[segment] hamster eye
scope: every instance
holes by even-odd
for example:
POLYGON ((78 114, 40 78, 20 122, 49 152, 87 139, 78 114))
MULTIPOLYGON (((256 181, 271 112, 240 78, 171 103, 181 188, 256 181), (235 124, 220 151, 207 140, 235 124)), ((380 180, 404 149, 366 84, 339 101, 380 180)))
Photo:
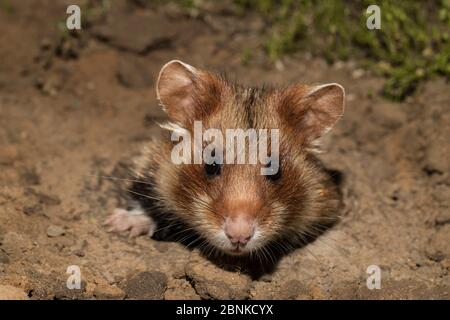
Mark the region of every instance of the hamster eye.
POLYGON ((215 162, 211 164, 205 164, 205 171, 208 176, 213 176, 220 175, 221 169, 220 164, 216 164, 215 162))
MULTIPOLYGON (((272 172, 272 173, 265 176, 268 180, 272 181, 276 181, 280 179, 281 177, 281 167, 279 167, 277 172, 275 173, 272 172)), ((271 166, 271 162, 269 162, 267 166, 269 169, 271 166)))

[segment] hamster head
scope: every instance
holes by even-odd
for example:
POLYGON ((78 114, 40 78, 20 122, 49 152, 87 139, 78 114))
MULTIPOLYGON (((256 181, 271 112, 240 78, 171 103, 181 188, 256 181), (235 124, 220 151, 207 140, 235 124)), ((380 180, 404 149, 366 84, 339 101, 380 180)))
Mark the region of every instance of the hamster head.
POLYGON ((315 231, 311 227, 322 219, 332 217, 336 208, 337 198, 318 162, 312 154, 318 139, 330 129, 342 115, 344 106, 344 89, 338 84, 311 86, 298 84, 279 89, 249 88, 233 84, 211 73, 197 69, 180 61, 175 60, 165 64, 159 75, 157 86, 157 96, 171 123, 165 127, 172 131, 172 141, 168 141, 167 148, 161 148, 165 161, 161 161, 155 181, 159 192, 165 200, 165 204, 176 216, 184 221, 205 239, 205 243, 223 252, 234 255, 247 254, 262 249, 267 245, 283 238, 299 241, 315 231), (267 153, 266 161, 252 161, 250 154, 251 140, 249 136, 242 141, 245 149, 236 145, 238 139, 228 135, 230 130, 240 129, 245 132, 254 129, 259 139, 265 138, 259 129, 267 129, 267 145, 258 152, 267 153), (174 148, 182 142, 187 143, 182 153, 179 148, 175 155, 183 154, 184 163, 174 160, 174 148), (208 149, 213 160, 201 159, 201 163, 195 162, 195 154, 205 155, 208 149), (201 144, 195 145, 194 141, 200 130, 201 144), (272 167, 270 174, 262 174, 262 169, 272 167), (238 161, 239 156, 246 152, 244 163, 238 161), (272 132, 278 132, 278 137, 272 136, 272 132), (237 152, 230 152, 229 158, 227 152, 232 149, 237 152))

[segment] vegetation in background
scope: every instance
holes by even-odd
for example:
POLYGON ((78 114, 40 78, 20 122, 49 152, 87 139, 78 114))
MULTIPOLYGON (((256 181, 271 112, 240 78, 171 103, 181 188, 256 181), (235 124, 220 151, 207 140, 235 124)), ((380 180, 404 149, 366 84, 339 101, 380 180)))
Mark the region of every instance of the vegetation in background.
POLYGON ((376 4, 381 8, 381 30, 369 30, 366 26, 367 13, 366 8, 376 2, 369 0, 334 1, 292 0, 234 0, 242 12, 252 10, 261 13, 271 26, 266 44, 266 50, 271 59, 275 60, 284 55, 301 50, 309 50, 316 54, 324 57, 331 62, 338 59, 358 58, 367 67, 388 78, 384 91, 385 96, 395 100, 401 100, 413 92, 420 81, 440 74, 450 79, 450 0, 413 1, 377 0, 376 4))
MULTIPOLYGON (((256 12, 262 16, 268 25, 264 47, 269 57, 274 61, 285 55, 304 50, 326 59, 330 62, 352 58, 362 63, 362 65, 387 78, 383 94, 394 100, 402 100, 416 89, 418 83, 425 79, 437 76, 443 76, 450 80, 450 0, 432 0, 428 1, 410 0, 327 0, 320 1, 310 0, 227 0, 237 14, 244 15, 249 12, 256 12), (381 29, 370 30, 366 27, 367 9, 373 3, 381 8, 381 29)), ((145 5, 172 2, 176 3, 181 7, 201 14, 203 6, 216 0, 131 0, 135 3, 145 5)), ((247 48, 242 51, 242 61, 250 61, 253 48, 247 48)))

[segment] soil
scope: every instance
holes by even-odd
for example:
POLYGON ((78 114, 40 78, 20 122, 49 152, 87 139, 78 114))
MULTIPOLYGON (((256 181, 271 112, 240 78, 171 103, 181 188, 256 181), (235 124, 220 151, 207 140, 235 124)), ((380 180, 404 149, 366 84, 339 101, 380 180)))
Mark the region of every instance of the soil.
POLYGON ((331 64, 305 51, 270 64, 260 49, 253 49, 251 59, 243 59, 243 48, 258 48, 267 25, 256 16, 232 17, 223 6, 210 4, 203 13, 193 12, 186 14, 173 5, 148 6, 142 1, 115 1, 111 8, 93 7, 90 20, 73 36, 64 35, 60 28, 66 17, 67 1, 15 1, 0 11, 0 275, 0 298, 31 299, 395 299, 450 299, 450 85, 441 79, 430 80, 403 103, 388 102, 379 94, 385 80, 359 69, 353 60, 331 64), (101 223, 124 200, 114 178, 123 178, 125 165, 146 139, 158 131, 156 122, 165 119, 155 99, 154 83, 160 67, 175 57, 196 66, 226 73, 229 77, 245 84, 257 85, 265 83, 284 84, 293 82, 318 83, 338 82, 347 89, 346 113, 334 131, 326 137, 321 158, 328 168, 339 171, 342 176, 343 207, 340 222, 315 241, 281 258, 274 270, 255 277, 238 267, 223 266, 176 242, 157 241, 144 236, 136 239, 107 233, 101 223), (381 289, 369 290, 366 284, 367 270, 372 264, 381 268, 381 289), (82 282, 80 289, 67 289, 68 266, 80 266, 82 282))

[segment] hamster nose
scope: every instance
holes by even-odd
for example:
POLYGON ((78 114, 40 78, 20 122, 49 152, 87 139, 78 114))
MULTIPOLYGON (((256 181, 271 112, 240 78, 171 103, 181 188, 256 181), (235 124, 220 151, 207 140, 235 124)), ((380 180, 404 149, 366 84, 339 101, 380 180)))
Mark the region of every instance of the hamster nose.
POLYGON ((255 229, 253 221, 250 221, 241 217, 235 218, 227 218, 225 223, 225 227, 224 229, 225 233, 232 243, 236 245, 237 244, 245 245, 252 237, 254 235, 255 229))

